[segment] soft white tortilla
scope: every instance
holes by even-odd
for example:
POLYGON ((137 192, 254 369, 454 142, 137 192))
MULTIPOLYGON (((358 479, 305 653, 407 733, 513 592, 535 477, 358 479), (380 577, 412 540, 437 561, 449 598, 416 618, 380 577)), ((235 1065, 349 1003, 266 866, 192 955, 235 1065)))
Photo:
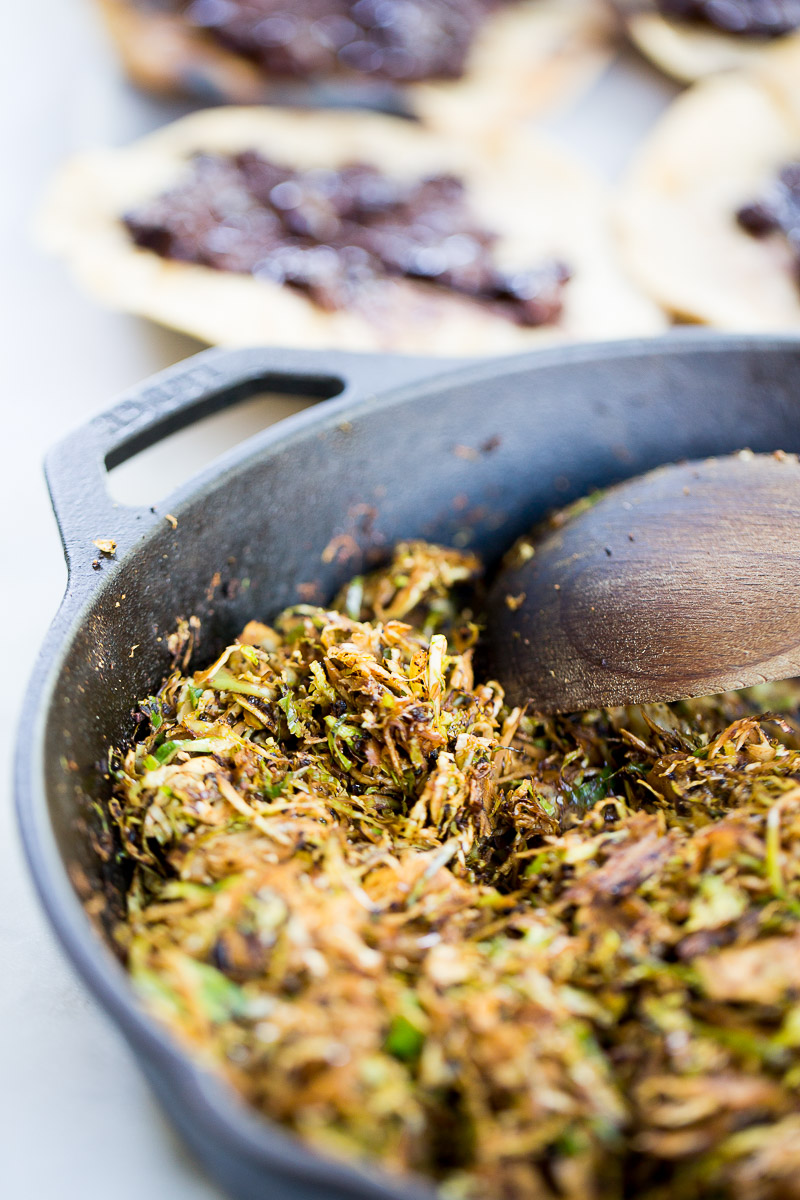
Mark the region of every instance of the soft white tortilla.
POLYGON ((796 33, 774 41, 733 35, 708 27, 667 19, 655 11, 638 11, 634 8, 625 18, 626 28, 631 39, 641 52, 663 71, 680 82, 690 83, 720 72, 749 67, 766 52, 797 38, 796 33))
POLYGON ((742 205, 759 199, 781 166, 800 157, 800 40, 774 50, 749 71, 714 77, 694 86, 676 100, 651 135, 634 164, 621 194, 619 228, 624 259, 634 277, 653 298, 680 317, 725 329, 745 331, 794 331, 800 329, 800 290, 792 270, 792 255, 782 237, 754 238, 739 227, 734 215, 742 205))
MULTIPOLYGON (((411 112, 442 129, 468 130, 538 113, 588 87, 608 63, 612 53, 612 20, 599 0, 523 0, 491 15, 471 48, 464 79, 450 82, 412 84, 401 90, 411 112)), ((271 89, 287 81, 266 78, 249 60, 223 48, 213 37, 187 24, 181 17, 140 7, 131 0, 96 0, 128 73, 141 87, 162 92, 182 92, 247 105, 271 100, 271 89)), ((348 78, 344 73, 338 80, 346 87, 348 78)))
POLYGON ((417 83, 408 89, 411 107, 420 118, 441 129, 466 134, 476 127, 502 127, 507 120, 538 115, 589 88, 609 63, 616 48, 614 22, 599 0, 526 0, 498 10, 484 26, 470 51, 465 77, 457 82, 417 83))
POLYGON ((39 220, 40 239, 47 248, 66 259, 81 284, 109 306, 143 315, 212 343, 331 347, 441 354, 500 354, 561 339, 591 339, 657 332, 665 326, 663 313, 628 283, 614 258, 608 199, 602 186, 557 150, 521 133, 492 136, 485 145, 449 140, 406 121, 365 113, 302 113, 260 108, 221 108, 193 114, 126 148, 84 154, 67 165, 54 183, 39 220), (362 312, 325 312, 296 290, 248 277, 168 260, 134 246, 119 218, 122 214, 177 182, 194 151, 224 152, 255 148, 278 162, 301 168, 367 162, 390 174, 411 179, 450 170, 465 179, 471 207, 482 224, 501 235, 496 255, 502 264, 524 268, 556 255, 571 264, 575 277, 566 287, 564 316, 558 326, 525 329, 473 302, 432 286, 400 280, 377 281, 362 312))

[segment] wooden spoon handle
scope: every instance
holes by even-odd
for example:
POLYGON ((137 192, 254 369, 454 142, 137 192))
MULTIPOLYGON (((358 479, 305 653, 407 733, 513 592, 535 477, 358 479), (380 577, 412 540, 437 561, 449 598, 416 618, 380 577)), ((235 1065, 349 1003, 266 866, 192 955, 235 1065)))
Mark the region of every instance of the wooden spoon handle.
POLYGON ((490 598, 491 617, 487 633, 494 669, 513 703, 528 701, 539 711, 575 711, 594 706, 669 700, 724 691, 800 674, 800 462, 791 455, 759 456, 744 452, 735 456, 662 468, 609 490, 597 502, 546 535, 527 564, 501 574, 490 598))

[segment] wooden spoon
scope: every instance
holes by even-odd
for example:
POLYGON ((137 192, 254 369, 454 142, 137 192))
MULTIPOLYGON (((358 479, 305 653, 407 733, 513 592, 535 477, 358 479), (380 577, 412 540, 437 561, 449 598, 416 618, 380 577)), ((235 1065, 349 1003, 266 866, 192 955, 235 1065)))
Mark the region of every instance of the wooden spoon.
POLYGON ((793 454, 757 455, 744 451, 734 456, 659 468, 573 506, 548 523, 527 562, 501 570, 490 594, 486 647, 495 676, 503 682, 509 701, 545 712, 577 711, 600 706, 675 700, 800 675, 800 462, 793 454))

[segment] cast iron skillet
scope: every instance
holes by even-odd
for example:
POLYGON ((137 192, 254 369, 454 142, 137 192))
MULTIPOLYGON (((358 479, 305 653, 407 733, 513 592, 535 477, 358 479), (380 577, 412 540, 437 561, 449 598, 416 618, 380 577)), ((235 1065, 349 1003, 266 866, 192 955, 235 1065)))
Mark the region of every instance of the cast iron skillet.
POLYGON ((41 653, 26 697, 16 759, 17 806, 27 854, 43 903, 68 954, 96 997, 119 1025, 176 1126, 213 1176, 237 1198, 281 1200, 410 1200, 431 1195, 430 1189, 324 1159, 245 1108, 222 1083, 193 1065, 138 1005, 123 968, 85 913, 80 897, 103 891, 112 910, 122 881, 88 802, 108 788, 102 768, 106 748, 131 736, 133 703, 156 687, 171 665, 166 639, 179 617, 198 616, 202 625, 194 663, 206 661, 253 616, 266 618, 312 591, 323 600, 359 568, 403 537, 416 536, 474 547, 492 561, 546 510, 598 487, 672 460, 751 449, 800 451, 800 339, 714 335, 689 331, 659 340, 554 349, 509 359, 457 365, 422 360, 266 350, 207 351, 127 393, 117 405, 59 444, 47 459, 47 476, 69 568, 68 590, 41 653), (328 401, 252 438, 173 494, 158 512, 113 506, 104 487, 104 471, 194 420, 264 389, 316 395, 328 401), (96 536, 117 539, 117 559, 93 570, 96 536), (321 552, 338 536, 339 553, 324 563, 321 552))

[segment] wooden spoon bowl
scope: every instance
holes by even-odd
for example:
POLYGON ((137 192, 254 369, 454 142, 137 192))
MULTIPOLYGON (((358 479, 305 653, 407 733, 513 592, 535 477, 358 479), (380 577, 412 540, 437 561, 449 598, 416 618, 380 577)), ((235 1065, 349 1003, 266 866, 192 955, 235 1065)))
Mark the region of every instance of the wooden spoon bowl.
POLYGON ((487 638, 493 673, 504 683, 509 700, 545 712, 574 711, 600 706, 672 700, 724 691, 800 674, 800 463, 794 454, 757 455, 744 451, 734 456, 663 467, 614 487, 592 500, 580 502, 544 529, 528 562, 501 570, 491 591, 487 638))

